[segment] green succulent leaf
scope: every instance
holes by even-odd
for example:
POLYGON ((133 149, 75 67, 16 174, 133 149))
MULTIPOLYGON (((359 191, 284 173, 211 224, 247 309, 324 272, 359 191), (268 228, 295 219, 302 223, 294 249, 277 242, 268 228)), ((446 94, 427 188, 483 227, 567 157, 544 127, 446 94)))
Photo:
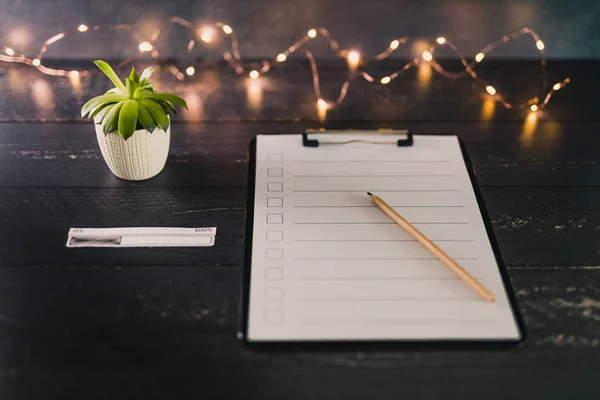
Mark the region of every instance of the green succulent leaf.
POLYGON ((139 106, 138 119, 144 129, 145 129, 152 133, 156 128, 157 126, 155 121, 152 115, 144 106, 140 104, 139 106))
POLYGON ((186 104, 185 100, 173 94, 167 93, 155 93, 154 92, 153 97, 160 100, 166 101, 170 103, 178 105, 187 109, 188 109, 187 102, 186 104))
POLYGON ((127 98, 121 94, 110 94, 96 97, 87 102, 82 108, 81 114, 82 119, 86 114, 91 113, 99 106, 113 102, 118 102, 127 98))
POLYGON ((146 93, 148 93, 148 96, 151 96, 152 92, 147 89, 143 87, 138 87, 135 91, 133 97, 133 99, 138 100, 145 96, 146 93))
POLYGON ((94 119, 96 124, 101 124, 106 116, 115 105, 116 104, 108 104, 107 106, 98 111, 94 117, 94 119))
POLYGON ((90 111, 89 118, 93 117, 94 116, 102 109, 107 105, 117 103, 126 100, 126 97, 121 95, 110 95, 108 96, 103 96, 104 100, 90 111))
POLYGON ((142 74, 139 81, 141 86, 145 85, 154 72, 156 67, 149 67, 145 69, 142 74))
POLYGON ((134 134, 137 123, 138 117, 139 105, 138 101, 130 99, 124 102, 122 107, 120 113, 118 120, 118 133, 126 140, 134 134))
POLYGON ((140 78, 135 69, 135 67, 132 67, 132 70, 129 76, 129 79, 135 82, 135 83, 139 83, 140 79, 140 78))
POLYGON ((104 118, 102 125, 104 134, 107 135, 117 130, 118 128, 118 123, 120 111, 123 106, 124 102, 120 102, 115 105, 107 114, 104 118))
POLYGON ((125 92, 125 87, 109 64, 101 60, 97 60, 93 62, 107 75, 107 76, 113 83, 113 84, 123 92, 125 92))
POLYGON ((174 113, 172 114, 177 114, 177 111, 174 106, 170 103, 165 101, 159 101, 161 100, 157 101, 165 113, 169 114, 174 113))
POLYGON ((165 131, 169 128, 169 119, 167 115, 162 108, 156 101, 145 98, 139 99, 139 103, 143 106, 150 112, 158 126, 165 131))
POLYGON ((126 90, 128 98, 133 98, 135 91, 138 87, 139 85, 131 79, 127 78, 126 81, 126 90))

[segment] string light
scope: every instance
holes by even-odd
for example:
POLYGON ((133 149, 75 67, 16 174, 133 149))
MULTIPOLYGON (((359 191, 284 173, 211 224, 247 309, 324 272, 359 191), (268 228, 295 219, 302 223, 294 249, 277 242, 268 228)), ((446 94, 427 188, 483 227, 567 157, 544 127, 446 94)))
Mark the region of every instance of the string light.
POLYGON ((538 110, 538 106, 534 104, 530 106, 530 108, 532 112, 536 112, 538 110))
POLYGON ((149 52, 153 50, 153 46, 150 42, 146 41, 144 41, 140 43, 138 47, 141 52, 149 52))
MULTIPOLYGON (((501 103, 507 109, 534 109, 539 110, 545 107, 554 93, 570 83, 569 77, 555 84, 548 91, 546 78, 547 68, 544 43, 533 30, 526 28, 503 36, 498 40, 484 47, 475 57, 474 61, 469 63, 456 46, 444 37, 440 35, 421 55, 426 64, 415 59, 407 63, 394 73, 380 78, 373 77, 363 70, 370 64, 386 59, 402 44, 406 44, 410 38, 404 37, 392 41, 386 50, 373 56, 363 58, 359 52, 340 49, 337 41, 333 39, 328 31, 323 27, 310 29, 307 34, 294 43, 282 53, 278 54, 275 60, 280 63, 286 60, 289 55, 298 51, 320 32, 323 36, 336 56, 346 58, 351 69, 359 69, 357 74, 353 74, 342 84, 338 98, 333 103, 327 103, 321 96, 317 62, 308 49, 302 49, 310 63, 313 77, 313 84, 319 110, 324 111, 340 104, 344 101, 352 80, 359 77, 373 83, 388 84, 400 75, 413 67, 426 67, 449 79, 457 80, 469 76, 475 81, 481 84, 490 95, 495 96, 489 100, 501 103), (484 82, 475 71, 476 66, 484 59, 487 53, 504 44, 527 34, 532 37, 541 56, 542 78, 543 88, 546 92, 545 96, 538 96, 517 104, 508 102, 491 86, 484 82), (436 45, 445 45, 455 52, 464 68, 463 72, 450 72, 437 63, 434 57, 436 45)), ((4 47, 5 56, 0 54, 0 61, 30 65, 47 75, 77 78, 89 75, 89 70, 71 71, 52 68, 42 65, 42 59, 49 46, 74 32, 84 33, 90 28, 81 23, 78 27, 55 35, 46 40, 35 58, 28 58, 24 56, 15 56, 16 52, 12 48, 4 47)), ((223 51, 223 57, 238 74, 244 74, 248 65, 242 60, 236 35, 231 27, 221 22, 216 22, 202 27, 198 33, 203 42, 208 43, 212 42, 216 33, 215 28, 219 29, 229 36, 231 48, 223 51)), ((153 58, 158 59, 160 55, 150 42, 144 39, 131 25, 121 24, 117 25, 93 26, 93 30, 126 30, 139 42, 139 51, 150 52, 153 58)), ((273 61, 263 60, 258 63, 263 66, 249 72, 250 79, 255 80, 271 69, 273 61)), ((180 17, 170 17, 168 23, 181 25, 194 33, 194 24, 180 17)), ((185 80, 185 75, 174 64, 167 64, 168 70, 178 79, 185 80)), ((157 29, 151 36, 152 43, 156 41, 162 32, 157 29)), ((192 38, 186 47, 189 54, 194 47, 195 42, 192 38)), ((190 76, 196 72, 193 66, 188 66, 185 72, 190 76)), ((416 41, 423 44, 422 50, 427 48, 427 43, 423 41, 416 41)))
POLYGON ((540 51, 545 49, 545 45, 543 41, 538 39, 536 42, 536 46, 540 51))
POLYGON ((213 37, 213 33, 212 29, 206 27, 201 30, 200 38, 203 42, 208 43, 209 43, 212 41, 213 37))
POLYGON ((195 74, 195 68, 193 66, 189 66, 186 70, 186 74, 189 76, 191 76, 195 74))
POLYGON ((360 53, 359 52, 355 50, 351 50, 348 54, 347 56, 347 60, 350 66, 353 70, 357 68, 359 66, 361 59, 360 53))

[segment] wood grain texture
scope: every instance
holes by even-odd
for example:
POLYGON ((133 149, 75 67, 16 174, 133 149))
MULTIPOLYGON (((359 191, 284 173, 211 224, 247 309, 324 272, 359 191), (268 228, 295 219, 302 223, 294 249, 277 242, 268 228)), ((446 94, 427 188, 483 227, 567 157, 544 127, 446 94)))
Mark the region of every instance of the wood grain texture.
MULTIPOLYGON (((0 267, 52 267, 119 266, 128 267, 140 265, 157 266, 241 266, 243 262, 246 196, 245 188, 134 188, 22 188, 0 189, 0 240, 0 267), (129 248, 108 251, 96 248, 65 248, 69 227, 124 227, 129 226, 218 227, 215 248, 129 248)), ((600 197, 600 188, 512 188, 486 187, 481 190, 506 263, 510 266, 553 266, 600 265, 600 256, 595 245, 582 245, 600 242, 600 213, 597 208, 600 197)))
MULTIPOLYGON (((250 138, 260 133, 299 133, 319 125, 305 123, 187 124, 174 124, 170 155, 165 170, 158 176, 147 182, 131 183, 116 178, 104 164, 91 124, 24 124, 0 123, 0 187, 122 187, 126 188, 173 187, 245 186, 249 144, 250 138)), ((408 128, 416 133, 433 134, 457 134, 465 142, 477 173, 480 186, 600 186, 600 164, 595 149, 600 147, 600 124, 540 122, 532 132, 525 132, 523 123, 443 123, 359 122, 353 123, 331 123, 326 126, 333 129, 346 128, 366 129, 381 128, 408 128)))
POLYGON ((176 393, 178 398, 196 397, 287 398, 363 398, 376 389, 383 398, 395 398, 402 394, 444 400, 462 393, 470 399, 483 394, 492 399, 517 398, 524 394, 539 399, 588 398, 598 392, 594 379, 600 371, 600 305, 599 269, 577 270, 560 268, 545 270, 514 269, 510 273, 528 330, 527 340, 518 347, 502 350, 367 349, 313 350, 309 347, 297 350, 257 350, 245 347, 235 336, 241 268, 139 268, 0 270, 0 356, 9 368, 0 378, 0 394, 11 394, 16 398, 34 398, 42 386, 47 398, 55 398, 60 393, 78 393, 88 398, 166 398, 176 393))

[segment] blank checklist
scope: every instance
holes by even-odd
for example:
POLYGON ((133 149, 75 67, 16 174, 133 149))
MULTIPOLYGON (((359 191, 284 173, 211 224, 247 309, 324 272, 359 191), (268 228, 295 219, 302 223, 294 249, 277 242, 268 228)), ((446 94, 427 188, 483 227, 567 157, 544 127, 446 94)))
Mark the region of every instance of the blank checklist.
MULTIPOLYGON (((246 337, 250 341, 419 340, 432 341, 499 340, 516 341, 522 336, 479 209, 457 136, 416 136, 412 147, 400 147, 394 144, 372 144, 365 135, 366 142, 354 141, 347 144, 304 148, 300 135, 258 135, 256 145, 255 190, 252 229, 253 234, 246 337), (437 259, 372 203, 367 190, 381 197, 496 295, 494 304, 483 301, 437 259)), ((362 136, 324 133, 319 138, 353 140, 362 136)))

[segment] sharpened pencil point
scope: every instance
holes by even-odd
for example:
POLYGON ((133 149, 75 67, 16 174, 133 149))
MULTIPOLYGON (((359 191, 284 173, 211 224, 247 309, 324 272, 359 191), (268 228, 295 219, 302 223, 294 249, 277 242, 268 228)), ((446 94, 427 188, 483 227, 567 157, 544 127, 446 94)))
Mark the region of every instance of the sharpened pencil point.
POLYGON ((371 196, 372 196, 372 193, 371 192, 367 192, 368 195, 371 196))

